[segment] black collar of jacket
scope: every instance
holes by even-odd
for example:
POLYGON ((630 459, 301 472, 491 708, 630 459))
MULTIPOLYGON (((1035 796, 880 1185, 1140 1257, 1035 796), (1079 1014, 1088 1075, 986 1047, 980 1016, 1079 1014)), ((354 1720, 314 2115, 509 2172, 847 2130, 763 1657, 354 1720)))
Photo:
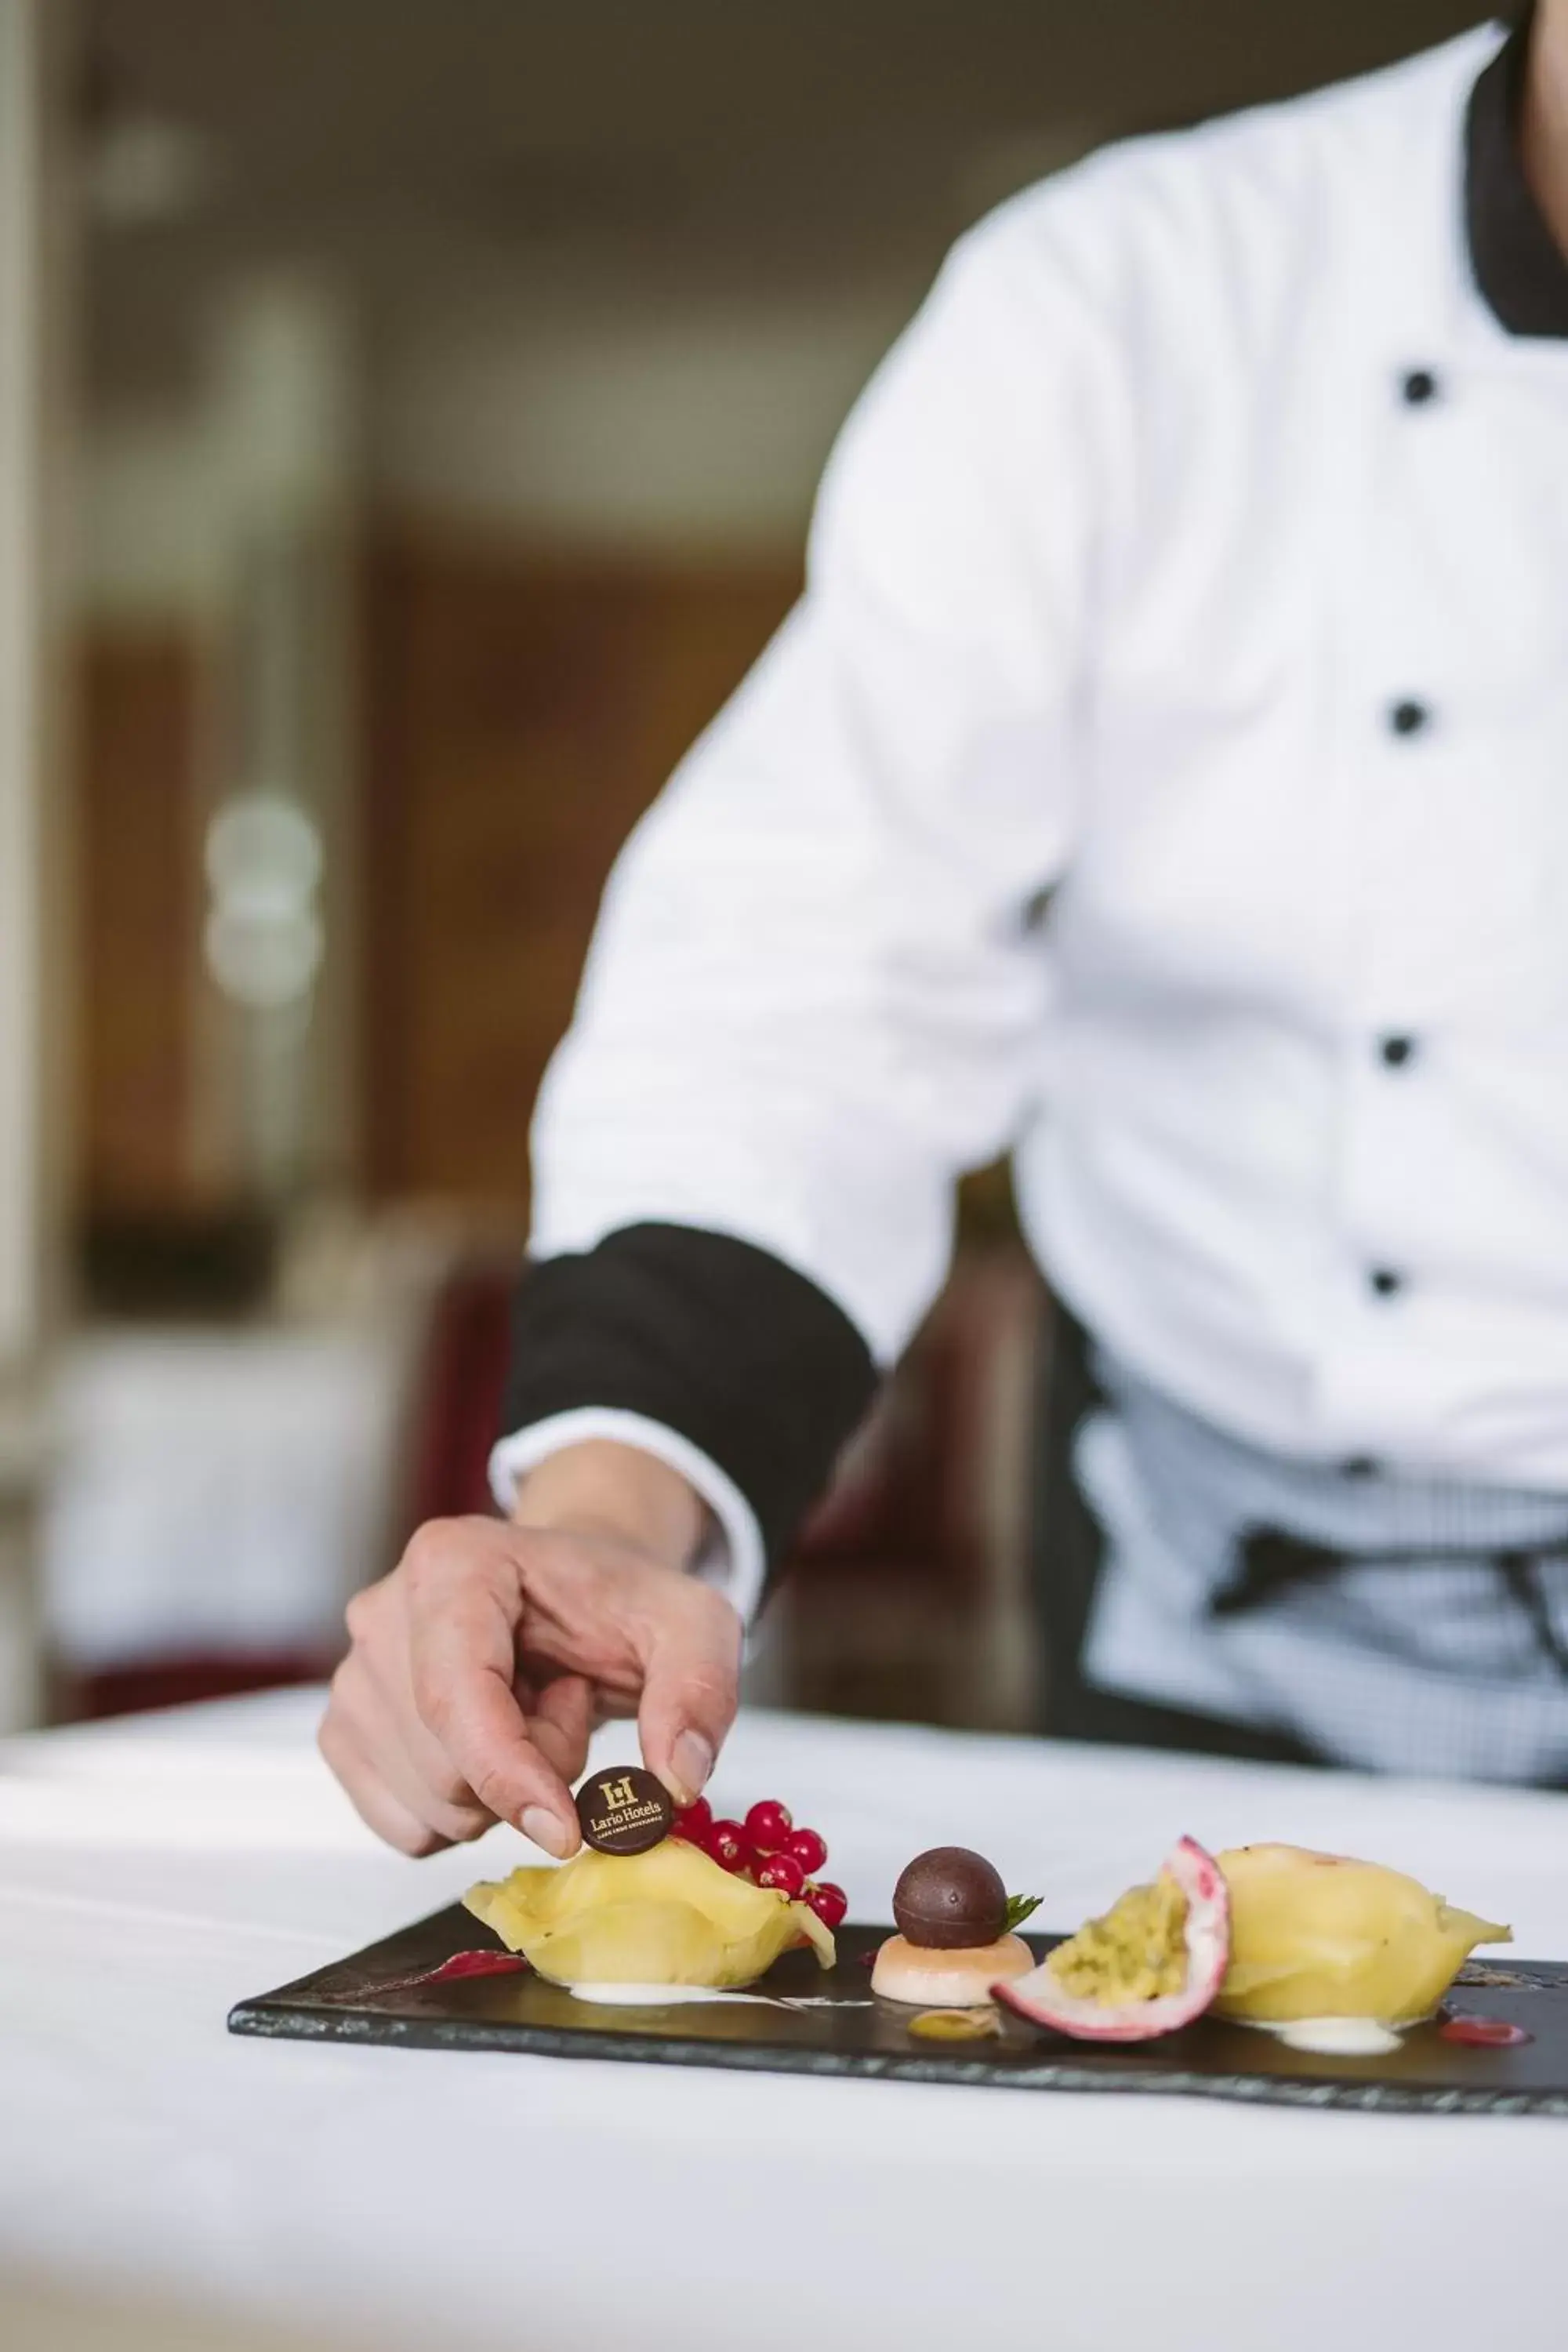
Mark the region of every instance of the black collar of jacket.
POLYGON ((1533 7, 1530 8, 1479 78, 1470 96, 1466 124, 1466 217, 1471 267, 1479 290, 1500 324, 1513 335, 1531 337, 1568 338, 1568 260, 1557 244, 1526 180, 1520 151, 1520 113, 1533 7))

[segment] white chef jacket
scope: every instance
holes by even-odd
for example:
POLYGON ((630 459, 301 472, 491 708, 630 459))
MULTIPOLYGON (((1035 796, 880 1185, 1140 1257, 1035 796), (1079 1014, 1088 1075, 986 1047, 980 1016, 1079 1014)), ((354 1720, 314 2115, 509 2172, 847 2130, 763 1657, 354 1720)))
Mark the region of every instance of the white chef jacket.
MULTIPOLYGON (((803 602, 633 836, 611 880, 574 1024, 551 1069, 535 1124, 535 1257, 588 1251, 618 1229, 653 1220, 737 1236, 809 1278, 886 1361, 897 1355, 944 1276, 954 1175, 1012 1146, 1022 1220, 1053 1286, 1132 1375, 1237 1440, 1313 1463, 1367 1454, 1408 1471, 1568 1492, 1568 339, 1508 331, 1479 286, 1465 231, 1465 112, 1501 32, 1489 26, 1373 77, 1189 131, 1122 144, 1011 201, 963 238, 847 424, 821 488, 803 602)), ((655 1416, 596 1412, 591 1399, 510 1434, 493 1460, 498 1491, 552 1447, 599 1429, 665 1452, 709 1497, 742 1603, 763 1571, 755 1516, 732 1476, 655 1416)))

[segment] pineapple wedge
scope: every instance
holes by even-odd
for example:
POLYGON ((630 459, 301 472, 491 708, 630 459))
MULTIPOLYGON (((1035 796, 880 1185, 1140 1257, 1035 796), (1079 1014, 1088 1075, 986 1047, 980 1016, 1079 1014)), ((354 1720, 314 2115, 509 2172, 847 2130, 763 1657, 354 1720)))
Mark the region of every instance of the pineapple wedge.
POLYGON ((1411 2023, 1432 2014, 1473 1947, 1512 1940, 1510 1928, 1453 1907, 1410 1876, 1373 1864, 1282 1844, 1257 1844, 1221 1853, 1216 1858, 1230 1895, 1230 1959, 1214 2012, 1270 2025, 1324 2016, 1367 2017, 1393 2026, 1411 2023))
POLYGON ((728 1873, 688 1841, 670 1838, 639 1855, 614 1856, 585 1848, 563 1866, 519 1867, 500 1882, 480 1882, 466 1893, 463 1904, 548 1980, 559 1984, 683 1984, 721 1990, 751 1984, 788 1948, 809 1944, 824 1969, 832 1966, 837 1953, 833 1936, 807 1906, 728 1873))

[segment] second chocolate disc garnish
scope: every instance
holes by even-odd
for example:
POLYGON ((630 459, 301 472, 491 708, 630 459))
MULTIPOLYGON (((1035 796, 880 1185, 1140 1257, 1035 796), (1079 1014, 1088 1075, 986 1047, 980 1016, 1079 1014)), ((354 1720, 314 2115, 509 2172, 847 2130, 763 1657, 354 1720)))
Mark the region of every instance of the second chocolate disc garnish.
POLYGON ((660 1843, 668 1833, 674 1819, 674 1801, 655 1775, 640 1766, 606 1768, 589 1776, 577 1791, 576 1804, 581 1832, 586 1844, 605 1853, 623 1856, 639 1853, 660 1843))

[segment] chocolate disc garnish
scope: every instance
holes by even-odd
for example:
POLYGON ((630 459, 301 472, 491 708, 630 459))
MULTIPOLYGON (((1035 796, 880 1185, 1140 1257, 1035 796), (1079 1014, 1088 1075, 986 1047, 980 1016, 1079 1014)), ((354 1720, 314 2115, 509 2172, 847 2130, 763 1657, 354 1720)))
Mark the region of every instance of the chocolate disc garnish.
POLYGON ((674 1819, 673 1800, 655 1775, 640 1766, 620 1766, 599 1770, 584 1780, 576 1795, 577 1812, 584 1843, 602 1853, 624 1857, 649 1850, 667 1837, 674 1819))

